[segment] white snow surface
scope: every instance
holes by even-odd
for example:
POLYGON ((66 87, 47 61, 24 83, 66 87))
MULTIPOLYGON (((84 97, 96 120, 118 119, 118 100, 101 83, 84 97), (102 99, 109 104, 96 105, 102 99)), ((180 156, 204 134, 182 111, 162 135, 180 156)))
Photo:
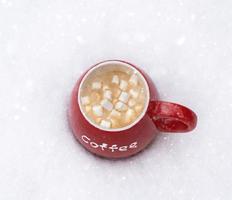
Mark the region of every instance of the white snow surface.
POLYGON ((135 0, 55 0, 0 0, 0 200, 91 200, 95 199, 128 200, 136 199, 151 200, 228 200, 232 199, 232 67, 232 2, 228 0, 149 0, 145 1, 135 0), (189 134, 159 134, 156 139, 145 151, 129 159, 114 161, 96 157, 89 153, 76 142, 68 126, 67 115, 70 93, 78 77, 90 66, 105 59, 121 59, 132 62, 145 70, 154 81, 163 100, 177 102, 190 107, 199 115, 198 129, 189 134))

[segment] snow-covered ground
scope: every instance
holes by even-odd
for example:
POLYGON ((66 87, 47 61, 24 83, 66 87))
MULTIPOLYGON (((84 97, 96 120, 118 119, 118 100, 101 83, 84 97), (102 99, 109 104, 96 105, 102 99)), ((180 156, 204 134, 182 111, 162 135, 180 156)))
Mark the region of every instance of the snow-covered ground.
POLYGON ((149 199, 172 200, 227 200, 232 199, 231 187, 232 183, 232 68, 232 2, 228 0, 149 0, 145 1, 137 0, 55 0, 0 0, 0 200, 78 200, 108 199, 115 200, 149 199), (191 134, 160 134, 151 146, 137 156, 125 160, 111 161, 98 158, 84 150, 74 139, 68 125, 66 115, 71 90, 76 80, 87 67, 102 60, 115 58, 132 62, 145 69, 156 83, 162 99, 187 105, 198 113, 199 121, 198 128, 191 134))

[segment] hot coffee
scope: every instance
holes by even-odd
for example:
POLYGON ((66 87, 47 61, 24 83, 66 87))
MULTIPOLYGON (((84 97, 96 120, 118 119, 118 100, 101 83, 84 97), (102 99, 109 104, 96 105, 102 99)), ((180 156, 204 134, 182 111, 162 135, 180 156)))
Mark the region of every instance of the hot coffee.
POLYGON ((112 130, 113 129, 118 129, 130 126, 138 120, 142 115, 147 106, 148 102, 148 87, 143 77, 140 72, 126 65, 118 64, 106 64, 104 65, 96 66, 85 75, 81 83, 80 87, 79 100, 79 104, 84 115, 91 123, 99 128, 112 130))

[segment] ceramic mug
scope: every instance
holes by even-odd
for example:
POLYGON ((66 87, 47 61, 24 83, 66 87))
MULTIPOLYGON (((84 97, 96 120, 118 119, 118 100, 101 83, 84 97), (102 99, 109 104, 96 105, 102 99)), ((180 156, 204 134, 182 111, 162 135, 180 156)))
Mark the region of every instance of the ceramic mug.
POLYGON ((121 158, 128 157, 137 153, 144 149, 154 138, 159 131, 172 133, 183 132, 188 132, 194 129, 197 123, 197 117, 195 113, 187 107, 174 103, 160 101, 155 86, 149 76, 144 72, 133 64, 119 60, 107 60, 99 63, 93 66, 82 75, 77 82, 72 92, 69 110, 69 122, 74 135, 79 142, 88 150, 96 155, 108 158, 121 158), (129 126, 119 129, 109 129, 107 130, 97 126, 90 122, 83 112, 80 105, 80 87, 83 81, 94 69, 112 65, 113 63, 123 67, 127 67, 136 71, 144 80, 149 97, 143 112, 137 120, 129 126))

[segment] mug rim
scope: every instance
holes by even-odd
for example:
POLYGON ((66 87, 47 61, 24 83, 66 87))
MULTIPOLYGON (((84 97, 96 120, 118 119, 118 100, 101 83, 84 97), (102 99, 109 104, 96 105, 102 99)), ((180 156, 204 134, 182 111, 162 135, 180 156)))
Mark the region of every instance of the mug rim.
POLYGON ((81 113, 87 121, 89 123, 96 128, 102 131, 114 132, 118 132, 127 130, 131 128, 141 121, 142 118, 146 115, 148 108, 150 100, 150 92, 148 83, 145 77, 141 71, 135 66, 125 61, 119 60, 107 60, 103 61, 94 65, 89 69, 87 71, 82 78, 80 83, 79 85, 77 99, 79 108, 80 108, 81 113), (80 93, 82 86, 87 77, 96 69, 108 64, 113 64, 111 63, 120 64, 124 67, 127 67, 131 69, 137 74, 138 74, 144 84, 147 96, 143 111, 141 113, 136 119, 134 122, 124 127, 118 128, 107 128, 101 127, 101 126, 96 124, 89 119, 83 110, 81 104, 80 95, 81 97, 80 93))

